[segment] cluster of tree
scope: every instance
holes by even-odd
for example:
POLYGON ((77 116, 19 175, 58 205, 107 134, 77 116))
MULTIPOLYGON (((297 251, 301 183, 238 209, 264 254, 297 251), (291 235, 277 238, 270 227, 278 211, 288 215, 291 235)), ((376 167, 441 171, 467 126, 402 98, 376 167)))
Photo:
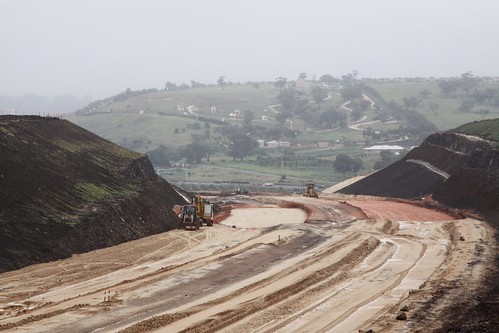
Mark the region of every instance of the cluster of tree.
POLYGON ((321 105, 327 97, 328 93, 326 89, 319 87, 311 87, 311 94, 316 106, 310 104, 309 100, 303 97, 305 93, 292 87, 290 88, 282 88, 277 97, 277 98, 281 105, 281 110, 276 116, 277 121, 283 125, 287 120, 291 120, 295 117, 300 117, 308 124, 312 126, 327 129, 333 128, 339 126, 345 126, 347 123, 347 115, 333 107, 329 107, 327 110, 321 111, 321 105))
MULTIPOLYGON (((251 123, 253 112, 246 112, 242 125, 240 126, 227 125, 214 127, 213 136, 209 123, 204 123, 204 131, 200 122, 196 122, 185 127, 198 131, 192 135, 191 142, 182 148, 177 149, 161 146, 146 153, 149 157, 154 165, 165 166, 169 165, 173 161, 178 161, 183 158, 187 163, 196 164, 201 163, 203 159, 209 160, 211 155, 216 151, 222 152, 236 160, 242 161, 247 157, 253 155, 259 145, 253 137, 259 137, 266 139, 278 140, 283 137, 295 137, 297 132, 280 125, 273 127, 255 126, 251 123), (215 144, 212 139, 217 137, 221 139, 215 144)), ((180 132, 180 129, 176 128, 175 134, 180 132)), ((186 132, 184 127, 181 132, 186 132)))
POLYGON ((347 126, 347 116, 345 112, 338 111, 333 106, 327 110, 319 114, 318 118, 315 120, 315 124, 322 128, 329 129, 339 126, 347 126))
POLYGON ((381 169, 391 164, 401 158, 401 156, 400 155, 396 155, 392 152, 388 151, 381 151, 380 154, 380 160, 376 161, 374 165, 374 169, 377 170, 381 169))
MULTIPOLYGON (((199 140, 195 140, 183 148, 176 149, 164 146, 159 147, 146 153, 153 165, 158 166, 171 166, 172 163, 184 158, 187 163, 194 164, 201 163, 206 158, 209 162, 210 156, 214 151, 214 148, 199 140)), ((331 161, 315 157, 310 157, 296 156, 292 150, 284 150, 282 156, 267 156, 264 152, 256 158, 255 164, 261 166, 265 166, 300 169, 308 169, 318 167, 330 167, 331 161)), ((258 144, 246 135, 240 134, 232 133, 228 135, 231 139, 231 143, 226 151, 228 155, 241 161, 247 156, 255 151, 258 144)), ((356 173, 362 168, 363 164, 360 159, 352 158, 344 154, 338 154, 333 164, 334 170, 339 173, 356 173)))
POLYGON ((198 83, 194 81, 191 81, 191 86, 185 83, 180 83, 182 84, 178 85, 172 82, 168 81, 165 84, 165 90, 168 91, 183 90, 202 86, 204 85, 199 84, 198 86, 198 83))
POLYGON ((423 138, 437 131, 439 129, 423 115, 414 109, 414 104, 407 104, 406 102, 413 99, 408 98, 403 106, 398 105, 395 101, 391 101, 383 107, 375 109, 376 115, 375 119, 385 122, 391 119, 399 121, 404 121, 406 125, 400 125, 398 130, 392 131, 387 133, 393 134, 397 134, 401 137, 406 136, 410 137, 423 138))
POLYGON ((333 89, 338 89, 341 83, 341 80, 332 76, 332 75, 327 74, 320 76, 320 82, 329 87, 330 89, 335 90, 333 89))
POLYGON ((475 110, 475 106, 490 106, 499 107, 499 93, 497 89, 489 88, 479 89, 482 82, 480 78, 476 77, 470 72, 462 73, 459 78, 445 80, 441 80, 438 84, 443 94, 448 97, 457 97, 457 91, 461 90, 466 93, 467 100, 463 101, 457 111, 466 113, 470 112, 474 112, 482 115, 482 119, 490 112, 488 109, 480 108, 479 110, 475 110))
POLYGON ((132 97, 146 94, 151 93, 155 93, 160 90, 154 88, 141 90, 133 91, 128 87, 125 91, 113 96, 101 100, 97 100, 92 102, 86 106, 76 111, 76 115, 84 115, 95 114, 94 109, 95 110, 105 105, 111 105, 112 102, 124 101, 132 97))
POLYGON ((171 148, 161 145, 161 146, 153 150, 146 152, 146 154, 153 165, 158 166, 170 166, 172 162, 178 161, 181 157, 181 153, 179 150, 171 148))
POLYGON ((456 92, 459 90, 465 91, 466 95, 468 96, 472 90, 476 88, 480 82, 480 78, 475 77, 471 72, 467 72, 462 74, 459 78, 455 78, 446 80, 440 80, 438 84, 442 92, 446 96, 453 95, 451 96, 456 97, 456 92))
POLYGON ((124 101, 132 97, 141 95, 145 94, 158 92, 158 89, 153 88, 151 89, 145 89, 141 90, 133 91, 129 88, 128 87, 125 91, 119 94, 112 97, 113 101, 117 102, 120 101, 124 101))
MULTIPOLYGON (((391 120, 395 120, 399 122, 404 122, 406 125, 400 125, 398 130, 382 131, 377 131, 367 130, 363 132, 364 137, 369 137, 375 140, 382 138, 387 140, 391 137, 393 139, 404 137, 414 137, 419 139, 437 131, 437 127, 430 121, 417 111, 423 106, 423 101, 427 96, 429 92, 423 92, 418 96, 406 96, 402 98, 402 104, 399 104, 393 100, 386 102, 375 89, 364 83, 361 83, 362 91, 367 91, 370 97, 376 99, 376 104, 374 108, 375 115, 374 120, 378 120, 384 123, 391 120)), ((429 103, 428 106, 435 114, 439 106, 437 103, 429 103)), ((366 103, 361 107, 367 107, 366 103)))
MULTIPOLYGON (((391 140, 395 140, 407 136, 424 137, 436 131, 437 127, 421 114, 417 111, 422 107, 423 100, 428 97, 430 91, 422 91, 417 97, 409 96, 403 97, 401 106, 394 101, 386 102, 376 90, 364 82, 356 79, 358 74, 355 70, 352 74, 345 75, 340 79, 336 79, 328 74, 321 77, 321 81, 330 86, 337 85, 340 89, 340 94, 345 101, 350 101, 347 107, 352 110, 349 115, 351 121, 355 122, 361 119, 367 109, 371 106, 371 102, 364 98, 364 93, 377 102, 373 107, 376 114, 373 120, 378 120, 384 123, 390 120, 404 121, 405 125, 396 130, 386 131, 376 131, 368 130, 363 133, 366 138, 391 140)), ((312 115, 307 115, 307 120, 323 128, 346 125, 348 117, 333 109, 316 117, 312 115)), ((461 80, 466 82, 466 86, 470 86, 469 81, 473 81, 470 75, 463 75, 461 80)), ((439 106, 437 103, 428 103, 428 107, 435 113, 439 106)))
POLYGON ((488 88, 483 90, 475 90, 473 93, 469 94, 467 99, 463 101, 457 111, 465 113, 477 113, 481 115, 483 119, 491 111, 486 107, 499 107, 499 94, 497 89, 488 88), (477 111, 477 106, 479 108, 477 111))
POLYGON ((282 77, 277 77, 274 83, 274 86, 281 90, 287 86, 287 78, 282 77))
POLYGON ((198 139, 193 139, 193 141, 184 147, 174 148, 162 145, 154 150, 147 151, 146 154, 153 165, 158 166, 167 167, 171 166, 173 162, 178 162, 183 158, 187 164, 197 164, 201 163, 203 158, 209 161, 214 151, 212 146, 198 139))
POLYGON ((305 94, 292 87, 290 88, 285 88, 281 89, 277 97, 278 100, 281 105, 281 110, 276 116, 277 121, 282 124, 287 120, 299 115, 303 115, 308 108, 308 100, 301 97, 305 94))
MULTIPOLYGON (((289 85, 287 79, 283 77, 277 77, 273 85, 280 89, 277 98, 281 106, 280 112, 276 115, 276 119, 282 124, 296 117, 301 117, 308 126, 329 129, 340 126, 345 126, 348 122, 348 114, 333 107, 321 112, 321 106, 330 96, 330 92, 334 90, 339 90, 344 99, 352 101, 352 106, 355 108, 349 117, 354 121, 361 119, 367 107, 371 104, 362 98, 363 84, 357 80, 358 71, 354 71, 353 73, 345 75, 340 79, 327 74, 323 75, 310 89, 309 93, 311 97, 311 101, 304 97, 305 93, 303 90, 298 90, 294 85, 289 85)), ((299 79, 306 79, 306 73, 300 73, 299 79)))
POLYGON ((354 173, 356 173, 362 168, 363 164, 362 160, 358 158, 353 158, 345 154, 341 154, 337 155, 333 163, 334 170, 338 173, 340 173, 344 174, 349 172, 354 173))

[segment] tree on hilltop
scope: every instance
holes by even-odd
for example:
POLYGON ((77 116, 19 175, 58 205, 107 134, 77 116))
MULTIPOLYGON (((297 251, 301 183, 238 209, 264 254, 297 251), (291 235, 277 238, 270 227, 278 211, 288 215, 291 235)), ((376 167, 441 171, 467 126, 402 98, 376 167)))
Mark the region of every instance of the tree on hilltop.
POLYGON ((282 77, 278 77, 275 82, 274 85, 276 87, 280 89, 278 90, 282 90, 285 86, 286 88, 287 82, 287 78, 282 77))
POLYGON ((477 87, 479 83, 480 79, 475 77, 474 76, 470 71, 467 72, 462 74, 461 75, 460 83, 462 90, 464 90, 467 96, 469 96, 470 91, 477 87))
POLYGON ((224 89, 226 85, 225 76, 220 76, 217 81, 217 85, 223 89, 224 89))
POLYGON ((327 74, 320 76, 320 81, 325 84, 329 86, 331 88, 335 85, 339 83, 340 81, 340 80, 335 78, 331 75, 327 74))

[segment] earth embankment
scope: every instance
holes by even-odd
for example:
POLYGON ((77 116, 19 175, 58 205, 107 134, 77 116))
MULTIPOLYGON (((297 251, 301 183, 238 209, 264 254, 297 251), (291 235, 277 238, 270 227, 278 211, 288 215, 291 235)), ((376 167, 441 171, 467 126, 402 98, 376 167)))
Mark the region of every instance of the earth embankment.
POLYGON ((184 202, 182 198, 173 190, 167 182, 156 175, 147 157, 114 144, 65 120, 32 116, 0 116, 0 272, 19 268, 28 265, 62 258, 172 229, 176 226, 176 217, 171 210, 172 205, 184 202))

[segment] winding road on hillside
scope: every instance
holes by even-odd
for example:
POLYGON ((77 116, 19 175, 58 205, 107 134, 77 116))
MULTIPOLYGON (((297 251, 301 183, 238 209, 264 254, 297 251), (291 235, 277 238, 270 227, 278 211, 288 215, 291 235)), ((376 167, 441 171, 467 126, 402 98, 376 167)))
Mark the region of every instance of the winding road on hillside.
POLYGON ((0 275, 0 331, 11 332, 239 332, 355 332, 372 329, 376 332, 427 331, 439 328, 439 323, 445 322, 445 309, 460 302, 474 302, 474 293, 481 284, 486 267, 494 262, 491 256, 492 233, 484 222, 472 219, 456 220, 445 213, 400 202, 353 197, 324 197, 320 199, 291 196, 279 197, 232 198, 231 202, 246 203, 234 206, 229 217, 221 223, 195 231, 175 230, 139 240, 49 263, 36 265, 0 275), (408 306, 407 321, 399 321, 395 319, 403 306, 408 306))

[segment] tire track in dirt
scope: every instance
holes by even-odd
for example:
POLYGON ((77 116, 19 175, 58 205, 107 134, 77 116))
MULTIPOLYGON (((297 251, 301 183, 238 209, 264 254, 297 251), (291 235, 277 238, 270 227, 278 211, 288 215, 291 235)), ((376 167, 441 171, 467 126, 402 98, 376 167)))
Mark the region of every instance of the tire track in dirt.
MULTIPOLYGON (((322 269, 317 270, 294 283, 270 294, 257 297, 240 304, 234 308, 213 314, 210 314, 209 318, 187 328, 181 330, 178 332, 188 332, 192 333, 199 332, 214 332, 240 320, 252 314, 284 300, 293 295, 322 282, 326 277, 335 273, 340 267, 353 266, 378 245, 379 241, 372 237, 369 237, 353 248, 347 255, 343 256, 336 262, 322 269)), ((245 290, 239 290, 224 300, 217 300, 218 304, 226 303, 242 295, 248 296, 253 289, 261 289, 270 282, 279 282, 283 277, 272 276, 271 281, 259 282, 249 288, 245 288, 245 290)), ((143 332, 144 328, 150 325, 157 319, 153 318, 147 323, 141 323, 136 326, 120 331, 122 333, 143 332)), ((342 280, 346 278, 346 274, 338 278, 342 280)), ((344 249, 342 245, 338 245, 338 250, 344 249)), ((317 262, 321 259, 311 259, 312 262, 317 262)), ((301 268, 292 268, 297 272, 301 268)), ((192 308, 188 312, 192 314, 192 308)), ((289 275, 288 271, 287 273, 283 275, 289 275)), ((172 315, 166 315, 167 318, 172 315)), ((210 306, 214 306, 213 302, 210 306)))
MULTIPOLYGON (((395 281, 371 297, 366 299, 361 299, 351 307, 345 309, 329 324, 331 328, 324 324, 322 329, 318 326, 306 326, 302 329, 298 329, 299 325, 288 327, 294 322, 299 322, 303 316, 308 315, 316 317, 326 310, 318 310, 322 308, 328 309, 332 306, 326 306, 328 302, 344 293, 343 288, 356 288, 351 286, 358 281, 368 280, 377 271, 381 271, 386 270, 387 261, 394 260, 393 255, 397 252, 394 248, 395 244, 390 241, 382 241, 386 244, 383 250, 383 246, 377 247, 375 251, 367 256, 363 261, 373 260, 378 263, 373 262, 342 272, 347 275, 348 280, 347 284, 332 280, 332 282, 324 281, 323 285, 309 290, 304 293, 291 298, 277 308, 271 309, 265 309, 260 313, 246 320, 246 325, 240 325, 224 331, 231 332, 265 332, 267 333, 296 331, 297 332, 313 332, 326 331, 342 322, 360 308, 372 302, 397 286, 407 275, 410 270, 414 267, 425 252, 425 246, 422 245, 420 254, 411 266, 401 272, 397 273, 399 276, 395 281), (263 322, 265 317, 268 322, 263 322)), ((370 283, 368 282, 357 282, 357 284, 370 283)), ((328 314, 328 318, 334 315, 328 314)), ((314 321, 310 318, 309 323, 314 321)), ((410 240, 409 243, 415 243, 410 240)), ((342 332, 341 328, 338 332, 342 332)))
MULTIPOLYGON (((409 273, 419 262, 423 257, 425 253, 427 248, 426 244, 421 244, 421 250, 418 257, 414 263, 408 268, 396 274, 399 276, 391 284, 377 292, 377 293, 354 306, 349 309, 342 315, 333 321, 323 328, 320 332, 329 332, 333 327, 336 331, 340 331, 343 329, 339 324, 343 322, 363 307, 374 302, 385 295, 390 291, 394 290, 398 285, 399 287, 409 273)), ((386 265, 386 263, 374 271, 369 273, 366 276, 358 277, 362 280, 368 280, 371 273, 378 271, 383 270, 386 265)), ((356 316, 362 318, 369 318, 368 321, 372 321, 373 316, 356 316)), ((354 328, 357 329, 363 325, 363 323, 355 320, 358 326, 354 328)), ((349 331, 348 323, 344 329, 349 331)), ((401 299, 400 301, 395 304, 400 303, 401 299)), ((415 242, 411 242, 414 244, 415 242)))
MULTIPOLYGON (((359 203, 387 220, 357 220, 351 216, 361 216, 344 203, 332 200, 309 200, 294 197, 292 201, 302 202, 316 212, 316 223, 277 225, 266 229, 218 227, 202 229, 198 232, 174 231, 167 235, 137 243, 135 248, 120 247, 116 254, 128 254, 116 265, 118 272, 67 285, 73 293, 61 293, 59 302, 56 288, 21 302, 20 307, 14 307, 9 314, 0 311, 0 330, 27 332, 122 332, 255 332, 342 332, 373 328, 377 331, 392 332, 424 327, 433 329, 437 328, 417 321, 416 313, 440 315, 451 301, 463 294, 463 302, 470 300, 474 286, 457 291, 464 281, 474 281, 478 286, 486 258, 491 237, 479 221, 448 222, 452 218, 420 210, 408 211, 409 205, 391 202, 359 203), (404 330, 394 318, 401 302, 413 305, 404 330), (102 302, 102 293, 111 288, 114 294, 110 301, 102 302), (423 222, 417 222, 417 216, 424 217, 423 222), (467 241, 459 240, 463 234, 467 241)), ((47 274, 40 270, 21 271, 16 274, 0 275, 0 282, 7 281, 7 289, 17 285, 7 278, 22 275, 40 287, 44 282, 53 283, 58 276, 69 276, 80 273, 72 270, 81 265, 90 269, 104 265, 105 260, 89 261, 83 254, 80 261, 56 262, 47 274)), ((66 281, 79 281, 70 276, 66 281)))
MULTIPOLYGON (((241 331, 264 332, 276 332, 284 327, 288 324, 298 319, 308 312, 313 311, 323 303, 325 302, 324 295, 329 293, 342 285, 346 285, 344 280, 349 279, 360 273, 352 274, 354 267, 344 267, 341 272, 336 272, 328 278, 309 289, 307 289, 298 294, 291 297, 281 304, 275 307, 267 309, 263 309, 261 313, 256 314, 250 318, 247 318, 244 325, 239 325, 229 330, 236 332, 241 331)), ((377 246, 375 250, 370 253, 359 263, 351 263, 357 266, 357 270, 367 273, 376 269, 384 264, 383 258, 390 256, 393 252, 393 246, 377 246), (377 257, 372 259, 379 262, 376 264, 367 265, 361 268, 366 260, 374 255, 375 252, 377 257)), ((332 297, 339 292, 334 291, 332 297)))
MULTIPOLYGON (((278 251, 277 257, 282 257, 290 253, 303 251, 304 247, 300 244, 310 244, 306 247, 313 247, 315 243, 321 242, 321 238, 309 232, 309 235, 303 240, 296 240, 289 243, 289 249, 287 249, 281 245, 280 247, 273 245, 273 251, 278 251), (282 252, 282 256, 278 254, 282 252), (309 240, 304 242, 307 238, 309 240)), ((251 251, 257 249, 263 245, 261 244, 247 246, 246 249, 239 249, 232 255, 224 255, 219 258, 224 261, 223 267, 230 271, 235 270, 230 268, 230 261, 235 257, 243 256, 242 259, 249 256, 254 259, 255 254, 251 254, 251 251)), ((269 284, 277 278, 283 278, 287 273, 279 272, 277 277, 274 276, 257 282, 250 285, 235 293, 236 297, 240 293, 246 293, 256 289, 264 287, 269 284)), ((187 310, 191 313, 195 312, 196 313, 205 309, 227 301, 234 296, 233 294, 232 296, 223 297, 216 300, 212 300, 202 305, 196 305, 194 310, 187 310)), ((154 314, 159 314, 173 307, 163 304, 155 310, 148 311, 147 317, 141 319, 145 319, 145 326, 148 326, 152 322, 158 321, 158 317, 147 319, 154 314)), ((171 322, 170 315, 161 315, 159 320, 162 321, 165 317, 167 322, 171 322)), ((259 273, 258 270, 250 269, 249 277, 253 276, 259 273)), ((212 292, 219 288, 223 288, 225 285, 219 285, 217 286, 212 286, 210 291, 212 292)), ((215 275, 224 275, 223 271, 219 273, 215 272, 213 274, 215 279, 216 279, 215 275)), ((197 282, 191 281, 187 285, 195 286, 197 282)), ((288 271, 297 271, 296 267, 288 268, 288 271)), ((202 280, 211 280, 210 276, 204 276, 202 280)), ((196 292, 190 286, 190 293, 196 292)), ((228 284, 238 282, 236 281, 230 281, 228 284)), ((139 332, 144 328, 143 327, 137 331, 139 332)), ((185 288, 178 288, 181 290, 185 290, 185 288)), ((351 241, 352 240, 344 241, 348 243, 351 241)), ((248 266, 243 269, 247 270, 248 266)), ((244 262, 243 266, 247 266, 244 262)), ((265 267, 260 267, 259 270, 265 267)))
MULTIPOLYGON (((211 261, 215 261, 221 258, 229 258, 259 246, 258 239, 263 236, 256 235, 237 245, 232 248, 214 255, 206 254, 199 258, 176 265, 167 266, 155 271, 145 274, 140 275, 132 279, 124 280, 113 284, 109 284, 100 288, 94 289, 90 292, 67 298, 56 302, 46 303, 35 309, 44 313, 37 315, 30 314, 34 311, 27 311, 25 316, 29 316, 30 320, 26 321, 20 318, 17 322, 15 326, 21 326, 28 323, 60 315, 75 310, 75 304, 84 304, 88 307, 92 305, 84 301, 94 296, 101 300, 102 293, 111 289, 116 293, 124 293, 142 288, 159 281, 161 281, 171 276, 180 270, 184 271, 205 265, 211 261)), ((181 234, 173 237, 183 240, 188 248, 192 249, 194 244, 193 237, 189 235, 181 234)), ((93 303, 94 307, 100 307, 101 302, 93 303)), ((41 299, 42 295, 37 297, 41 299)), ((199 244, 196 239, 195 243, 199 244)))
MULTIPOLYGON (((142 281, 147 284, 147 281, 143 281, 155 276, 161 275, 155 279, 161 279, 166 272, 182 267, 183 265, 172 266, 164 267, 156 271, 146 274, 141 275, 133 279, 121 281, 116 283, 112 283, 93 290, 89 292, 70 297, 54 302, 54 301, 39 303, 35 308, 32 307, 38 302, 29 300, 23 302, 27 304, 26 308, 32 308, 32 310, 22 310, 18 313, 26 313, 25 318, 20 319, 16 322, 11 322, 5 325, 0 325, 0 331, 12 327, 16 327, 53 317, 62 315, 67 312, 72 312, 83 307, 87 309, 92 306, 101 307, 101 302, 93 302, 93 304, 85 303, 85 300, 95 295, 100 301, 102 293, 111 289, 115 290, 115 294, 120 291, 118 287, 133 283, 137 281, 142 281), (43 312, 35 315, 32 314, 33 310, 43 312)), ((196 239, 189 235, 178 235, 170 234, 171 237, 185 241, 183 246, 174 251, 179 252, 187 248, 191 248, 202 241, 196 239)), ((36 297, 42 301, 50 292, 36 297)), ((172 246, 171 244, 163 248, 163 250, 172 246)), ((148 256, 143 257, 136 260, 138 261, 148 256)), ((151 254, 159 252, 154 250, 151 254)), ((73 284, 72 288, 76 287, 73 284)), ((48 275, 47 279, 51 277, 48 275)), ((87 282, 83 282, 85 285, 87 282)))

